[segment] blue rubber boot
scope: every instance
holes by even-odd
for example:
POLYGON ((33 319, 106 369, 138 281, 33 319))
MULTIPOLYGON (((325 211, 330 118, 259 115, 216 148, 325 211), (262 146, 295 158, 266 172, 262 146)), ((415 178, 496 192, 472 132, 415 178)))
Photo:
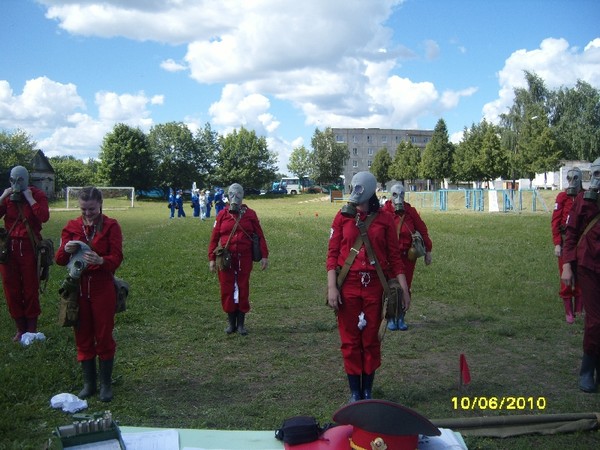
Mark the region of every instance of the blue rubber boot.
POLYGON ((397 331, 398 329, 398 321, 395 319, 390 319, 392 320, 388 320, 387 328, 391 331, 397 331))
POLYGON ((408 329, 408 325, 405 323, 404 318, 404 314, 402 314, 399 319, 398 322, 398 329, 402 331, 406 331, 408 329))

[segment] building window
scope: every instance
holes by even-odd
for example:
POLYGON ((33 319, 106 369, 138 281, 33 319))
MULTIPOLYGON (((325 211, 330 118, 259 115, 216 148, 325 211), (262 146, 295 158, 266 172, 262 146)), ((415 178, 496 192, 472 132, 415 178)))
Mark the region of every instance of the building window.
POLYGON ((372 161, 370 160, 368 160, 367 164, 368 168, 370 168, 372 164, 372 161))
POLYGON ((371 141, 370 137, 371 136, 367 135, 367 143, 370 143, 371 141))
POLYGON ((356 148, 353 148, 353 155, 356 156, 358 155, 358 148, 354 147, 356 148))
POLYGON ((336 135, 336 142, 341 143, 345 142, 344 141, 344 139, 342 135, 336 135))
POLYGON ((395 142, 398 143, 399 143, 400 137, 399 136, 395 136, 395 142))
POLYGON ((386 142, 387 144, 387 136, 382 136, 381 138, 381 142, 385 144, 386 142))
POLYGON ((353 168, 357 168, 358 167, 358 163, 357 160, 353 160, 352 166, 353 168))
POLYGON ((373 149, 374 148, 370 147, 368 149, 368 155, 373 155, 373 149))
POLYGON ((359 141, 359 140, 358 136, 354 135, 353 138, 353 143, 358 143, 359 141))

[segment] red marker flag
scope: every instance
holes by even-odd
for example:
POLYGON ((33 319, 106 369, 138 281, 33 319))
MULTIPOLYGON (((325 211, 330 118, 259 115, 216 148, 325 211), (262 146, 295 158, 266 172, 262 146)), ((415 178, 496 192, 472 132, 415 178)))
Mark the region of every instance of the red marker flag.
POLYGON ((470 383, 471 379, 470 372, 466 359, 465 355, 461 353, 460 356, 460 377, 461 385, 465 385, 470 383))

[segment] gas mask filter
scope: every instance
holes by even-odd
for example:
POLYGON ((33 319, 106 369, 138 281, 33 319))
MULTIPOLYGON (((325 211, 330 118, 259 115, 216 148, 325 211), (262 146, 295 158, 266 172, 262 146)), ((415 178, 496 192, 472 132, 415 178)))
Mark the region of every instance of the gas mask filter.
POLYGON ((573 197, 578 194, 582 187, 582 173, 580 169, 576 167, 568 171, 567 174, 568 188, 567 186, 566 194, 573 197))
POLYGON ((229 187, 228 192, 228 197, 230 205, 229 208, 230 212, 239 212, 242 204, 243 200, 244 193, 243 188, 240 184, 234 183, 229 187))
POLYGON ((92 249, 85 243, 81 241, 72 241, 80 246, 77 252, 73 253, 67 265, 68 272, 68 276, 74 280, 78 280, 81 276, 82 272, 86 269, 87 265, 84 259, 84 254, 92 249))
POLYGON ((399 183, 392 186, 391 190, 392 197, 392 201, 394 208, 396 212, 404 212, 405 209, 404 204, 405 190, 402 184, 399 183))
POLYGON ((590 167, 591 173, 591 178, 589 188, 584 194, 584 199, 590 201, 598 201, 598 194, 600 190, 600 158, 597 158, 590 167))
POLYGON ((357 205, 368 202, 375 192, 377 183, 374 175, 366 170, 362 172, 359 172, 353 176, 351 183, 352 189, 348 203, 341 208, 341 214, 347 217, 355 217, 357 213, 357 205))
POLYGON ((22 198, 22 192, 28 188, 29 182, 29 174, 26 168, 22 166, 15 166, 10 173, 10 181, 11 187, 13 191, 9 199, 14 202, 20 202, 22 198))

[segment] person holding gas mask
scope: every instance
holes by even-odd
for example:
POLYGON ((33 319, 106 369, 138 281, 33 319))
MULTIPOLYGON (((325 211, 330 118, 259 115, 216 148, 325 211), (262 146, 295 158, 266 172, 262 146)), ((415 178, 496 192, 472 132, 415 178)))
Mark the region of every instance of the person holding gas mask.
MULTIPOLYGON (((385 202, 384 206, 384 210, 394 214, 394 220, 398 236, 402 258, 406 270, 405 275, 409 291, 410 292, 417 259, 414 255, 414 249, 411 250, 412 244, 412 233, 417 230, 422 236, 426 252, 424 256, 424 261, 427 266, 432 263, 432 242, 429 235, 427 227, 416 209, 409 203, 404 201, 405 195, 405 189, 403 184, 398 183, 393 185, 390 190, 392 198, 385 202)), ((404 331, 409 328, 404 319, 406 314, 402 313, 397 320, 388 320, 388 329, 392 331, 400 330, 404 331)))
POLYGON ((245 326, 245 315, 250 311, 249 292, 250 275, 253 267, 252 246, 252 237, 254 233, 258 234, 262 256, 260 263, 262 271, 268 267, 268 249, 262 228, 256 213, 243 202, 244 192, 241 184, 235 183, 228 188, 228 205, 218 213, 212 232, 208 248, 209 268, 210 272, 217 272, 215 249, 225 247, 231 256, 229 267, 222 267, 218 269, 218 273, 221 295, 221 305, 228 318, 228 325, 224 332, 231 334, 237 331, 240 335, 247 335, 248 331, 245 326))
POLYGON ((581 297, 585 311, 583 345, 583 353, 579 377, 579 388, 585 392, 595 392, 600 382, 600 231, 600 157, 591 164, 591 178, 589 190, 579 192, 572 207, 566 222, 566 230, 562 254, 564 263, 562 270, 561 280, 564 284, 571 285, 576 279, 581 293, 581 297))
POLYGON ((29 184, 29 173, 24 166, 15 166, 10 173, 10 187, 6 188, 0 197, 0 218, 4 217, 5 237, 8 241, 6 259, 0 266, 4 292, 9 312, 16 325, 16 333, 12 340, 20 341, 22 335, 27 332, 37 333, 37 323, 41 310, 39 298, 39 279, 35 244, 29 234, 28 227, 38 242, 41 238, 42 224, 49 220, 49 210, 47 198, 43 191, 29 184))
MULTIPOLYGON (((564 238, 566 230, 566 221, 578 194, 583 190, 582 185, 582 173, 579 168, 575 167, 567 172, 568 187, 557 195, 551 220, 551 225, 552 237, 554 245, 554 253, 558 260, 559 274, 559 280, 562 273, 562 269, 564 262, 562 251, 564 238)), ((575 316, 581 314, 583 309, 583 304, 581 298, 581 292, 576 280, 571 284, 568 285, 560 282, 559 295, 563 302, 564 306, 566 323, 570 324, 574 323, 575 316)))
POLYGON ((376 264, 380 265, 386 279, 396 278, 403 291, 402 306, 405 311, 410 307, 410 295, 405 275, 406 269, 402 261, 393 215, 381 209, 376 194, 376 179, 372 173, 364 171, 353 176, 351 184, 352 188, 348 203, 334 217, 331 229, 326 261, 328 287, 327 292, 327 303, 336 313, 344 366, 351 394, 350 402, 371 398, 375 372, 381 366, 381 345, 378 334, 382 318, 382 298, 384 288, 377 273, 376 264), (365 230, 375 258, 371 259, 363 238, 359 248, 353 248, 361 241, 357 239, 361 234, 359 226, 365 230), (338 273, 346 273, 343 280, 339 280, 338 273))
POLYGON ((100 388, 99 397, 102 402, 109 402, 113 399, 112 382, 112 374, 116 349, 116 343, 113 337, 114 321, 116 306, 116 292, 114 284, 114 273, 123 261, 122 244, 122 232, 118 222, 102 213, 103 196, 100 190, 94 187, 85 187, 79 193, 78 199, 81 215, 67 223, 61 234, 61 241, 55 257, 57 264, 63 266, 69 265, 69 272, 74 279, 78 280, 79 292, 78 302, 79 310, 79 324, 74 327, 75 341, 77 349, 77 360, 81 363, 84 385, 78 397, 84 399, 95 395, 97 387, 96 357, 99 361, 100 388), (73 258, 82 264, 69 264, 73 258), (71 272, 77 267, 81 268, 76 275, 71 272))

